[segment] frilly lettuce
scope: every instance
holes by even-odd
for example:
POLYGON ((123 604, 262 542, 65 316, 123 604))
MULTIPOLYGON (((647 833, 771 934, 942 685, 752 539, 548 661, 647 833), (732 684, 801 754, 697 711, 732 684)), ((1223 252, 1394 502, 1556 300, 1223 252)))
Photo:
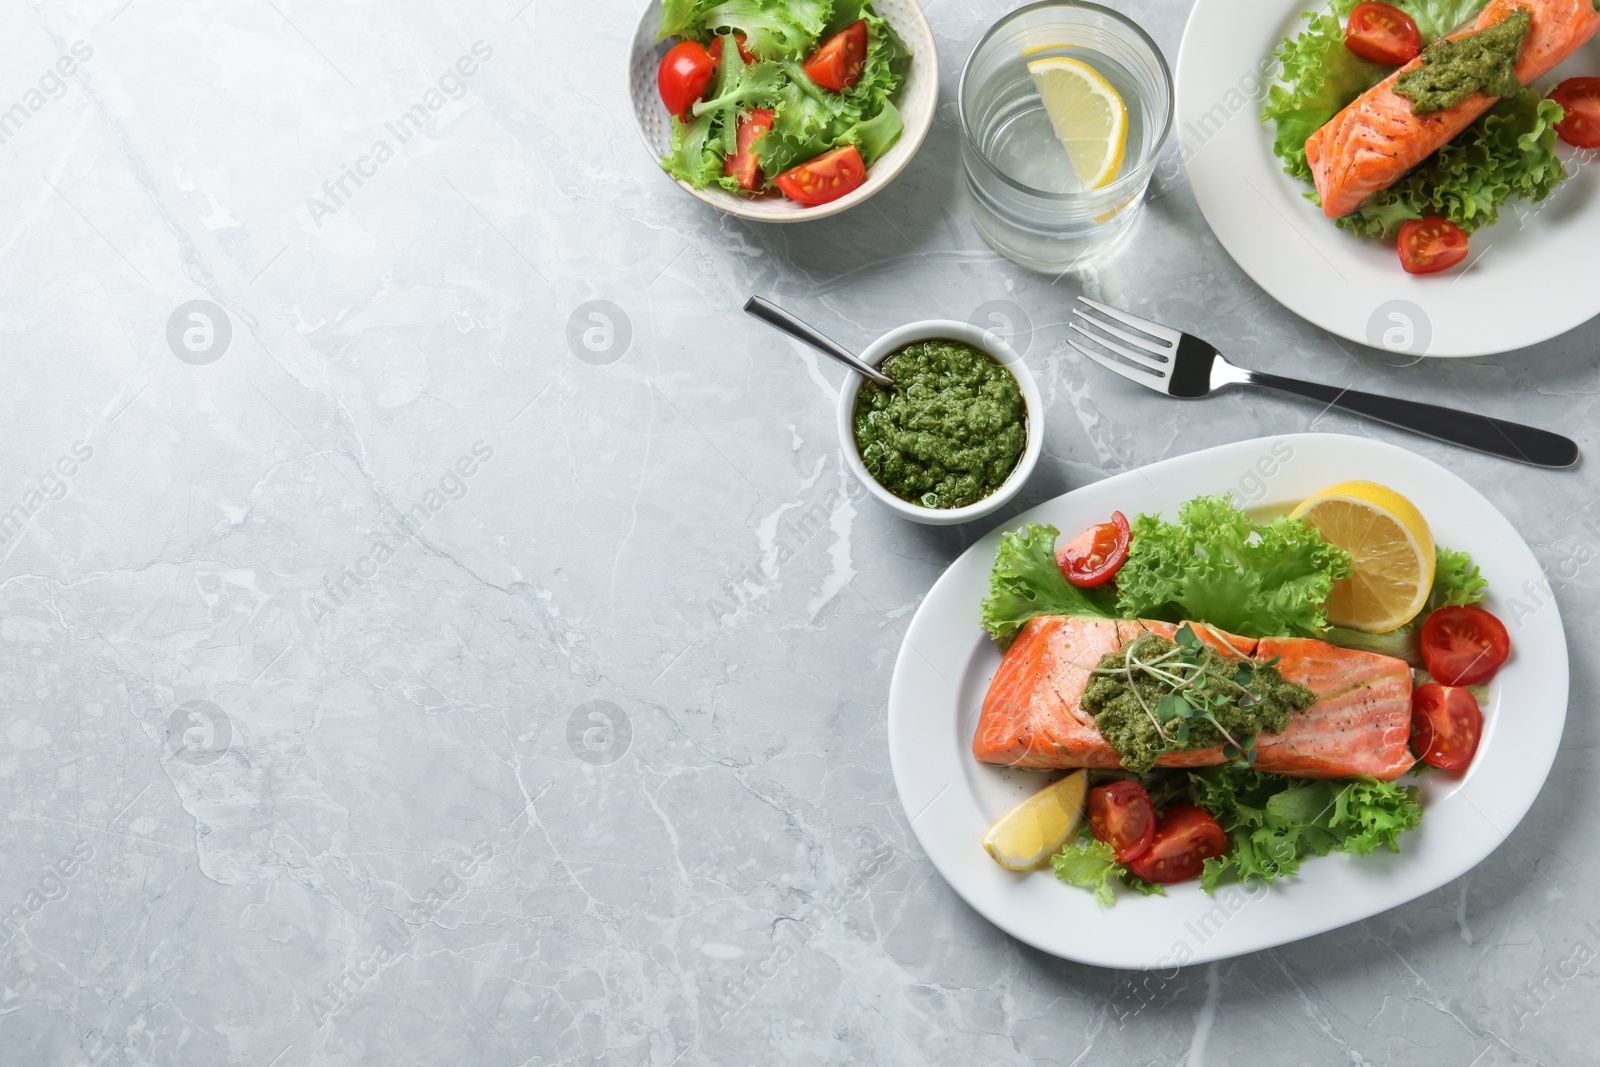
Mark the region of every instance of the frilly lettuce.
POLYGON ((1418 788, 1362 777, 1331 781, 1306 780, 1230 767, 1214 767, 1189 774, 1193 801, 1216 817, 1230 840, 1223 856, 1205 861, 1201 887, 1210 893, 1226 876, 1269 881, 1295 875, 1306 856, 1343 852, 1366 856, 1381 847, 1398 852, 1398 836, 1420 824, 1422 813, 1418 788))
POLYGON ((1327 542, 1306 522, 1281 516, 1265 524, 1254 522, 1223 496, 1195 498, 1181 506, 1178 523, 1167 523, 1157 516, 1141 515, 1133 524, 1129 557, 1116 578, 1119 614, 1125 617, 1200 621, 1243 636, 1314 636, 1326 627, 1325 605, 1335 580, 1349 575, 1349 554, 1327 542))
POLYGON ((1001 538, 991 576, 991 589, 981 608, 982 624, 1002 647, 1007 646, 1024 623, 1037 615, 1068 615, 1097 618, 1115 618, 1115 597, 1108 588, 1082 589, 1072 585, 1065 579, 1055 559, 1054 546, 1060 532, 1055 526, 1044 524, 1028 524, 1020 530, 1007 532, 1001 538))

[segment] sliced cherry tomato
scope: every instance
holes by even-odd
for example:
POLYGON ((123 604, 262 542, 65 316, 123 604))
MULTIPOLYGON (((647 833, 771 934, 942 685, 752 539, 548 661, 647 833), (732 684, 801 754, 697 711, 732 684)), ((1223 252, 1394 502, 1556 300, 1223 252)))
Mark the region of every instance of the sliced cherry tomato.
POLYGON ((1566 115, 1555 127, 1560 138, 1571 146, 1582 148, 1600 148, 1600 77, 1576 77, 1563 80, 1549 96, 1562 107, 1566 115))
POLYGON ((1441 608, 1429 615, 1422 628, 1420 638, 1422 658, 1430 674, 1444 686, 1460 686, 1478 684, 1489 680, 1506 660, 1510 650, 1510 640, 1506 628, 1492 613, 1475 605, 1441 608))
POLYGON ((1482 736, 1483 717, 1476 699, 1469 689, 1429 683, 1414 690, 1412 701, 1412 745, 1424 762, 1443 770, 1460 770, 1469 766, 1482 736))
MULTIPOLYGON (((741 57, 745 64, 756 62, 756 56, 746 48, 747 35, 743 33, 734 33, 734 37, 741 57)), ((719 34, 712 41, 708 49, 708 53, 715 64, 720 64, 723 47, 724 35, 719 34)))
POLYGON ((1196 877, 1201 873, 1205 859, 1221 856, 1227 847, 1226 834, 1213 816, 1202 808, 1191 804, 1176 804, 1168 808, 1158 823, 1153 839, 1146 853, 1128 862, 1129 869, 1139 877, 1152 883, 1167 884, 1185 881, 1196 877))
POLYGON ((838 199, 862 185, 866 176, 865 165, 855 145, 845 145, 797 166, 777 177, 776 182, 780 190, 789 198, 806 205, 819 205, 838 199))
POLYGON ((767 109, 755 109, 741 117, 736 130, 736 153, 726 159, 725 173, 735 178, 743 189, 756 190, 760 184, 759 160, 752 150, 752 146, 761 133, 770 128, 774 120, 774 111, 767 109))
POLYGON ((1058 551, 1056 557, 1059 568, 1070 583, 1079 587, 1095 587, 1105 584, 1120 570, 1128 555, 1130 540, 1129 523, 1121 511, 1113 512, 1111 521, 1089 527, 1076 538, 1058 551))
POLYGON ((1090 789, 1087 800, 1087 817, 1096 839, 1111 845, 1118 861, 1125 863, 1144 854, 1148 850, 1156 829, 1156 817, 1148 793, 1139 783, 1129 780, 1119 780, 1090 789))
POLYGON ((868 48, 868 28, 865 20, 859 20, 828 38, 803 65, 804 73, 820 86, 836 91, 842 91, 854 85, 860 76, 868 48))
POLYGON ((1403 269, 1410 274, 1426 274, 1445 270, 1458 264, 1468 256, 1468 237, 1460 227, 1446 218, 1432 216, 1405 222, 1399 231, 1398 250, 1403 269))
POLYGON ((680 41, 665 54, 658 69, 658 88, 663 102, 669 111, 683 121, 690 120, 690 107, 699 100, 715 71, 715 64, 711 56, 703 46, 693 41, 680 41))
POLYGON ((1345 41, 1347 48, 1359 56, 1372 62, 1399 67, 1415 58, 1421 51, 1420 32, 1415 22, 1409 15, 1390 4, 1366 0, 1352 10, 1347 23, 1345 41))

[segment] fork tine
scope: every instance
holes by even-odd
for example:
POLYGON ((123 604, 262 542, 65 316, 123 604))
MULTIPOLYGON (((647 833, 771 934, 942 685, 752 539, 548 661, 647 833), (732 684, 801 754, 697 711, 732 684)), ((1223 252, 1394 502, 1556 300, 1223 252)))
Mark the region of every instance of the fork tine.
MULTIPOLYGON (((1070 328, 1099 345, 1153 372, 1160 378, 1164 378, 1170 373, 1171 364, 1156 358, 1146 351, 1129 348, 1083 329, 1077 320, 1069 323, 1070 328)), ((1098 326, 1091 318, 1087 321, 1098 326)))
POLYGON ((1071 339, 1066 339, 1069 346, 1106 369, 1144 386, 1160 392, 1166 392, 1165 379, 1116 361, 1086 348, 1071 339))
POLYGON ((1157 323, 1137 317, 1121 310, 1083 296, 1077 296, 1079 301, 1097 311, 1126 325, 1166 341, 1172 346, 1176 346, 1181 339, 1181 333, 1157 323))
POLYGON ((1079 308, 1074 308, 1073 313, 1084 322, 1107 334, 1121 339, 1159 358, 1162 363, 1170 362, 1170 357, 1174 350, 1172 346, 1126 331, 1079 308))

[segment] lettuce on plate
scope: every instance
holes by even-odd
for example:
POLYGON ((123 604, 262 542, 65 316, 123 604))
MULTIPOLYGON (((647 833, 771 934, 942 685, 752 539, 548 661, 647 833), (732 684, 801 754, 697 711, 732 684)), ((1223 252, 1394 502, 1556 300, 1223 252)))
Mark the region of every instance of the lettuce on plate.
MULTIPOLYGON (((1539 203, 1568 175, 1555 153, 1554 123, 1562 117, 1561 107, 1530 88, 1521 93, 1501 102, 1449 144, 1393 186, 1372 196, 1354 212, 1337 220, 1339 226, 1361 235, 1392 238, 1404 221, 1431 215, 1446 217, 1468 232, 1497 221, 1499 208, 1515 197, 1539 203)), ((1327 12, 1307 15, 1307 29, 1284 43, 1275 54, 1283 64, 1279 82, 1270 88, 1262 117, 1275 123, 1273 151, 1283 161, 1285 172, 1309 184, 1313 180, 1303 147, 1307 138, 1357 97, 1387 76, 1391 69, 1360 58, 1343 45, 1344 23, 1358 0, 1334 0, 1327 12)), ((1418 24, 1424 46, 1470 21, 1485 5, 1487 0, 1395 0, 1418 24)), ((1321 203, 1314 189, 1304 195, 1314 203, 1321 203)))
POLYGON ((1380 847, 1399 852, 1398 836, 1420 824, 1422 813, 1418 788, 1362 777, 1333 780, 1307 780, 1224 766, 1190 772, 1190 787, 1194 802, 1211 813, 1229 836, 1229 845, 1222 857, 1206 860, 1201 879, 1202 889, 1211 893, 1226 876, 1269 882, 1295 875, 1306 856, 1342 852, 1367 856, 1380 847))
POLYGON ((1327 543, 1310 523, 1281 516, 1263 524, 1253 521, 1223 496, 1198 497, 1181 506, 1177 523, 1167 523, 1157 516, 1141 515, 1133 524, 1129 557, 1115 578, 1121 617, 1204 622, 1245 637, 1316 636, 1327 626, 1325 606, 1334 581, 1351 573, 1348 552, 1327 543))
POLYGON ((1317 636, 1327 625, 1324 606, 1334 581, 1350 574, 1348 553, 1324 541, 1316 529, 1304 521, 1280 517, 1257 524, 1223 496, 1194 498, 1181 506, 1177 523, 1168 523, 1158 516, 1142 515, 1131 525, 1130 552, 1112 585, 1083 590, 1068 583, 1054 560, 1057 527, 1035 523, 1002 535, 981 616, 984 627, 1004 648, 1023 624, 1036 615, 1046 615, 1203 622, 1243 636, 1317 636))
POLYGON ((991 576, 991 591, 981 605, 981 624, 1004 649, 1027 620, 1040 615, 1069 615, 1104 619, 1117 618, 1115 596, 1107 587, 1083 590, 1067 582, 1055 559, 1055 545, 1060 530, 1049 524, 1027 524, 1023 529, 1002 534, 991 576))

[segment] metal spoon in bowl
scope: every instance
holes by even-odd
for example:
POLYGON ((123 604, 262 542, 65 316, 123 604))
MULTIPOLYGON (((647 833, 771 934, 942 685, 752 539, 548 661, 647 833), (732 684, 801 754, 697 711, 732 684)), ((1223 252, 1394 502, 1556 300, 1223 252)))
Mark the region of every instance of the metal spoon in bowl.
POLYGON ((743 307, 746 312, 833 358, 873 382, 885 388, 892 388, 894 384, 890 377, 862 360, 809 325, 764 298, 752 296, 743 307))

